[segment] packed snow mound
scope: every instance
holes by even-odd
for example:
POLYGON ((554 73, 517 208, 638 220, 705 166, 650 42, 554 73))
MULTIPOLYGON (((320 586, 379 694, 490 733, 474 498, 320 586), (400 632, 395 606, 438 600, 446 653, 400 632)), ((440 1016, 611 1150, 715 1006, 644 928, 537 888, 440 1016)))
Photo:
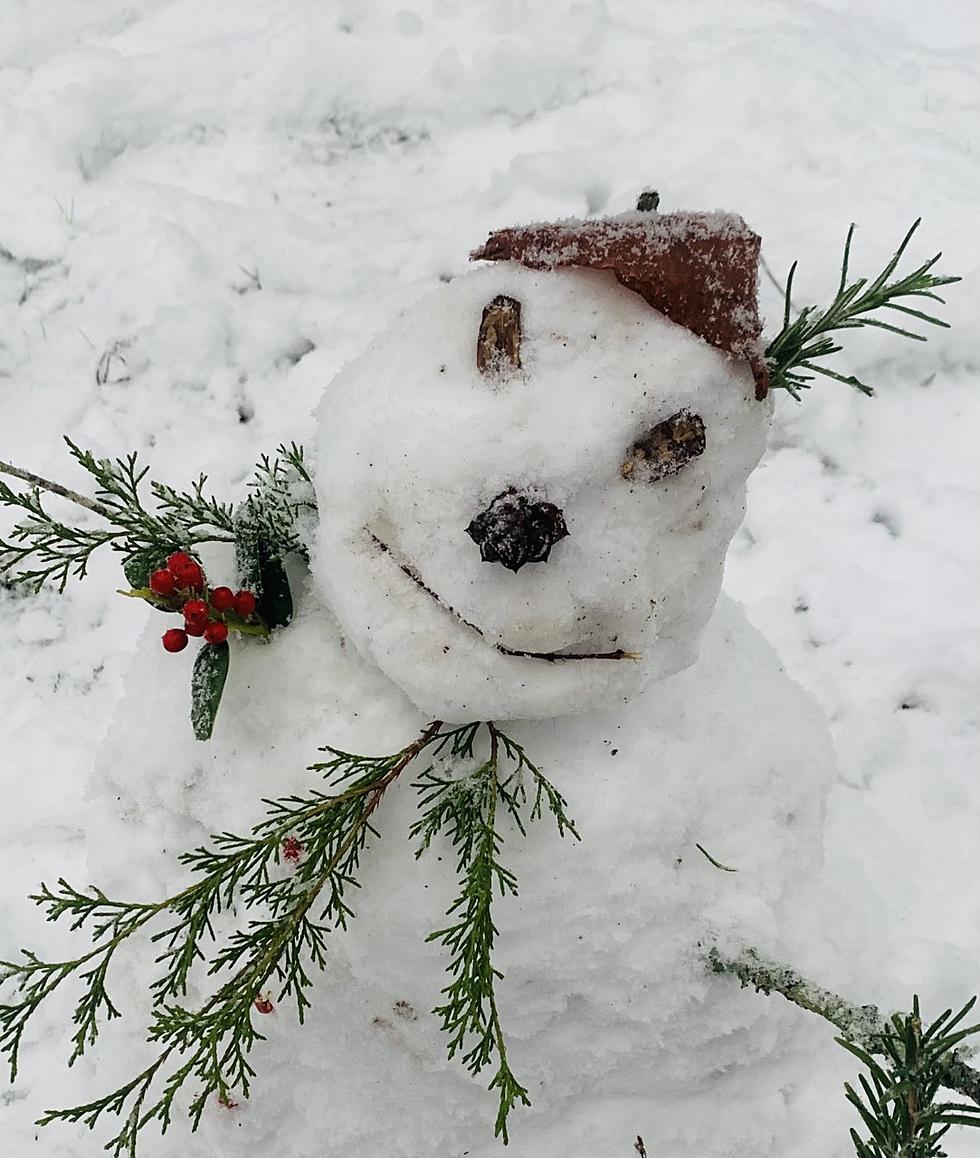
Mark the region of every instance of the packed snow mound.
POLYGON ((726 547, 744 515, 745 482, 763 453, 772 408, 756 399, 749 369, 668 320, 605 272, 582 270, 533 271, 509 262, 468 272, 414 304, 327 388, 320 410, 316 477, 320 519, 313 572, 348 637, 428 714, 444 720, 543 718, 617 702, 694 662, 700 634, 718 595, 726 547), (486 559, 471 531, 472 524, 509 494, 535 509, 558 508, 567 531, 543 559, 513 569, 486 559), (501 297, 521 304, 520 366, 507 373, 480 373, 475 352, 484 309, 501 297))
MULTIPOLYGON (((786 955, 780 932, 802 906, 820 924, 805 883, 818 875, 825 791, 833 763, 825 721, 736 605, 723 598, 705 631, 701 660, 619 709, 505 727, 564 794, 583 839, 559 838, 549 818, 530 825, 526 839, 505 822, 501 860, 516 873, 521 894, 496 901, 498 998, 510 1063, 534 1104, 511 1114, 511 1152, 524 1158, 628 1155, 638 1133, 651 1153, 672 1158, 837 1157, 826 1136, 846 1142, 846 1103, 807 1107, 796 1099, 812 1082, 815 1042, 833 1048, 823 1027, 786 1003, 762 998, 706 971, 700 954, 711 940, 753 943, 765 952, 786 955), (697 844, 736 872, 721 872, 697 849, 697 844)), ((311 992, 313 1008, 302 1030, 286 1004, 255 1022, 267 1038, 251 1054, 257 1073, 250 1099, 232 1111, 210 1104, 199 1133, 191 1137, 181 1116, 164 1139, 146 1139, 154 1158, 232 1158, 273 1151, 282 1158, 456 1158, 500 1153, 492 1132, 497 1098, 485 1088, 492 1071, 471 1078, 458 1058, 450 1061, 433 1009, 446 982, 444 950, 426 941, 456 894, 455 853, 441 837, 418 862, 407 836, 419 799, 411 784, 420 769, 410 770, 390 789, 373 820, 380 834, 366 849, 349 929, 330 936, 328 965, 311 992)), ((188 881, 175 856, 221 830, 243 832, 262 815, 258 800, 323 786, 319 774, 305 770, 325 743, 365 753, 393 752, 417 736, 426 719, 344 640, 314 588, 300 595, 295 622, 270 642, 237 645, 214 737, 207 745, 195 741, 186 720, 191 652, 163 657, 155 620, 144 636, 95 772, 88 837, 90 878, 110 894, 153 899, 175 892, 188 881), (168 723, 161 743, 146 742, 161 720, 168 723)), ((140 1029, 155 968, 147 946, 118 960, 112 996, 126 1015, 115 1027, 111 1074, 86 1058, 73 1069, 73 1100, 119 1083, 152 1060, 140 1029)), ((199 975, 187 1000, 197 1008, 215 982, 199 975)))

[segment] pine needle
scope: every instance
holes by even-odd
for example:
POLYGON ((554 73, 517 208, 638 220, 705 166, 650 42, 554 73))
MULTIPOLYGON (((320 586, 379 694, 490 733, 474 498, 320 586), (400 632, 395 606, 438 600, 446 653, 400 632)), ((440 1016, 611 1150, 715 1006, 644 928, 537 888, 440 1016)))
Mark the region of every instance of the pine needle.
POLYGON ((869 315, 887 308, 930 325, 948 328, 948 324, 933 314, 898 303, 898 299, 920 298, 946 304, 934 289, 961 281, 959 277, 934 275, 930 272, 943 254, 938 254, 908 274, 889 282, 922 218, 916 220, 883 270, 870 282, 865 278, 849 280, 850 252, 855 226, 851 223, 846 238, 837 293, 829 307, 822 311, 814 306, 805 307, 791 322, 791 297, 797 262, 792 265, 786 282, 782 328, 765 350, 770 388, 786 390, 799 401, 801 391, 810 387, 815 375, 822 375, 851 386, 869 397, 874 389, 854 376, 841 374, 822 364, 822 360, 844 349, 832 335, 844 330, 871 326, 917 341, 926 341, 925 335, 869 315))

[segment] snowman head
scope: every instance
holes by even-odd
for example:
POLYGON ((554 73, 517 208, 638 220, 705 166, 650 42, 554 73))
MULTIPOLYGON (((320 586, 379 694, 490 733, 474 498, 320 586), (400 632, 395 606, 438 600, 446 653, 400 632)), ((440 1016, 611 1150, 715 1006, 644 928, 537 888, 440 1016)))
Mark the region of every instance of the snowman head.
POLYGON ((317 483, 320 523, 313 567, 345 634, 428 714, 446 721, 545 717, 614 704, 690 664, 718 594, 727 546, 743 515, 746 479, 762 456, 770 417, 755 305, 758 240, 737 217, 720 214, 627 215, 598 222, 572 222, 496 233, 476 256, 496 262, 467 272, 412 306, 330 385, 321 406, 317 483))

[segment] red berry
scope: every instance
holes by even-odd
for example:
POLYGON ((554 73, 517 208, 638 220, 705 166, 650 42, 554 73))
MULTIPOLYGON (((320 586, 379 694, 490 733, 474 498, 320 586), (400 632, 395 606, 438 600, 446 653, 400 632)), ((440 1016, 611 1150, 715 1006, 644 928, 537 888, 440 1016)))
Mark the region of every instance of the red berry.
POLYGON ((174 628, 165 632, 162 638, 164 648, 169 652, 175 653, 181 651, 186 647, 188 640, 188 633, 184 630, 178 628, 174 628))
POLYGON ((185 620, 185 628, 188 634, 197 637, 203 636, 209 620, 209 614, 207 606, 202 599, 188 600, 183 609, 185 620))
POLYGON ((242 590, 237 593, 234 597, 234 606, 235 610, 239 616, 246 618, 255 612, 257 604, 256 597, 250 591, 242 590))
POLYGON ((149 581, 150 590, 159 595, 165 596, 169 596, 173 594, 176 588, 176 582, 172 573, 169 570, 163 569, 152 572, 149 581))
POLYGON ((229 1094, 220 1094, 217 1100, 218 1101, 218 1105, 227 1110, 233 1110, 238 1107, 238 1103, 231 1098, 229 1094))
POLYGON ((209 615, 209 611, 206 603, 200 599, 187 600, 183 608, 183 612, 185 619, 189 622, 200 622, 202 626, 206 625, 209 615))
POLYGON ((204 575, 201 566, 193 560, 189 560, 186 564, 172 570, 178 588, 201 589, 204 584, 204 575))
POLYGON ((218 644, 223 643, 227 640, 228 634, 228 628, 223 622, 217 621, 211 621, 206 626, 204 630, 204 637, 207 642, 211 644, 218 644))
POLYGON ((184 552, 175 552, 168 557, 167 562, 167 569, 176 575, 178 571, 189 563, 193 563, 194 561, 191 556, 184 552))
POLYGON ((225 586, 221 586, 213 589, 210 596, 211 605, 219 612, 224 612, 230 610, 233 606, 235 602, 235 597, 231 589, 225 586))
POLYGON ((299 840, 294 836, 287 836, 282 843, 282 856, 285 861, 298 861, 303 850, 303 846, 299 840))
POLYGON ((265 995, 260 995, 254 1002, 255 1009, 262 1014, 271 1014, 274 1009, 273 1002, 265 995))

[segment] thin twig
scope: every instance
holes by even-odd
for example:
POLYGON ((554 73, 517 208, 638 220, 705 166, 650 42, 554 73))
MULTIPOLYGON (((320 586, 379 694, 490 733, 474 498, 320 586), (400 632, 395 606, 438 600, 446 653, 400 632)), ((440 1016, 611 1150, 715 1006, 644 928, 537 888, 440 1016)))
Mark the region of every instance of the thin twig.
POLYGON ((105 507, 94 500, 89 498, 59 484, 0 460, 0 473, 6 473, 39 488, 62 497, 111 521, 111 514, 105 507))
POLYGON ((385 792, 390 785, 413 760, 429 745, 438 734, 443 726, 443 721, 437 720, 429 724, 414 743, 405 749, 398 760, 372 790, 371 798, 364 814, 364 821, 368 819, 380 803, 385 792))
MULTIPOLYGON (((831 991, 814 984, 790 967, 764 959, 751 947, 735 957, 726 957, 715 947, 707 952, 708 965, 713 972, 733 975, 739 979, 743 987, 751 986, 767 996, 776 991, 796 1005, 823 1018, 835 1026, 845 1039, 858 1045, 869 1053, 883 1055, 881 1040, 888 1027, 876 1005, 857 1006, 831 991)), ((967 1064, 960 1053, 953 1053, 947 1066, 944 1085, 980 1105, 980 1072, 967 1064)))

